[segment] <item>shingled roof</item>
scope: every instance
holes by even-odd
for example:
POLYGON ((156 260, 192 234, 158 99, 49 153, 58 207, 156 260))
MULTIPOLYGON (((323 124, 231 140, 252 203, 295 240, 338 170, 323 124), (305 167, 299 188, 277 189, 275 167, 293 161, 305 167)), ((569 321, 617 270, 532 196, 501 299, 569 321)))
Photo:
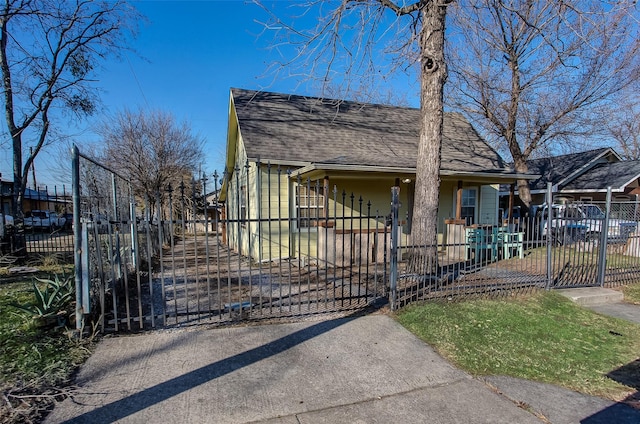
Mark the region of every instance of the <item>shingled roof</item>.
POLYGON ((532 191, 541 190, 546 190, 547 183, 550 182, 555 185, 566 183, 570 180, 570 177, 575 176, 584 171, 585 166, 595 165, 595 161, 609 154, 616 154, 611 148, 601 148, 588 151, 570 154, 535 159, 527 161, 528 168, 530 173, 540 175, 539 179, 530 182, 530 187, 532 191))
MULTIPOLYGON (((249 159, 294 164, 300 166, 307 164, 331 164, 396 168, 415 168, 418 148, 420 113, 418 109, 332 100, 233 88, 231 92, 233 105, 238 118, 239 128, 249 159)), ((512 173, 506 163, 478 134, 462 115, 457 113, 444 113, 441 173, 512 173)))
POLYGON ((581 175, 564 186, 562 191, 567 192, 599 191, 604 192, 609 185, 615 191, 621 192, 628 186, 634 187, 640 175, 640 161, 623 161, 611 163, 604 163, 598 165, 587 173, 581 175))

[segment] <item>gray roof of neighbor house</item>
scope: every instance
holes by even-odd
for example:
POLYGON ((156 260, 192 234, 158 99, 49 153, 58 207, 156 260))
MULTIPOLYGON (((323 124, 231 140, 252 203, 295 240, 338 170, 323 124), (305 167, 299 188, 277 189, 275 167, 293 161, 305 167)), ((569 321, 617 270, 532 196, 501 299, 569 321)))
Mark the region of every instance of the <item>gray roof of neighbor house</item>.
POLYGON ((541 190, 546 190, 547 183, 557 184, 561 184, 570 177, 584 171, 584 166, 589 166, 593 162, 609 154, 618 155, 610 148, 601 148, 584 152, 535 159, 527 161, 528 168, 530 173, 540 175, 539 178, 530 182, 530 187, 532 191, 541 190))
MULTIPOLYGON (((248 157, 266 162, 290 163, 302 166, 309 164, 367 166, 388 168, 415 169, 418 149, 420 122, 418 109, 323 99, 233 88, 231 92, 240 131, 248 157)), ((460 113, 444 113, 441 173, 509 173, 513 172, 494 149, 487 144, 460 113)))
POLYGON ((629 185, 637 186, 636 182, 640 175, 640 161, 623 161, 611 163, 606 163, 598 165, 584 174, 571 181, 562 187, 562 192, 605 191, 610 185, 614 191, 622 191, 629 185))

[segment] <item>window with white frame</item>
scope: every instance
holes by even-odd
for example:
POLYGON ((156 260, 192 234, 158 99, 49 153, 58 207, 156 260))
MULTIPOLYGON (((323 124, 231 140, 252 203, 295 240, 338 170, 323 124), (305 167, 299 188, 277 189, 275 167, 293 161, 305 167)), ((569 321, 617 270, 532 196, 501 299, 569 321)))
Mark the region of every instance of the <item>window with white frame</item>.
POLYGON ((239 219, 242 220, 242 225, 245 226, 247 222, 243 222, 247 219, 247 210, 246 203, 247 193, 247 189, 246 185, 242 185, 240 188, 239 209, 239 219))
POLYGON ((316 227, 320 219, 325 218, 325 208, 324 187, 312 181, 308 184, 304 184, 296 185, 296 212, 298 228, 309 228, 316 227))
POLYGON ((477 205, 477 195, 478 191, 477 188, 464 188, 462 192, 461 209, 461 218, 465 220, 468 225, 474 224, 475 220, 477 205))

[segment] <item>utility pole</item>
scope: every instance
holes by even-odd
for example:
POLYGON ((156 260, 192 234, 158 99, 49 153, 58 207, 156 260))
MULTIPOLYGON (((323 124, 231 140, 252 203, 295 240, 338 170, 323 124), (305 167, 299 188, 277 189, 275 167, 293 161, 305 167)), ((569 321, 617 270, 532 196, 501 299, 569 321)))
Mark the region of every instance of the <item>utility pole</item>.
MULTIPOLYGON (((32 169, 33 183, 33 187, 34 191, 38 191, 36 178, 35 165, 35 161, 36 160, 32 161, 32 169)), ((30 147, 30 156, 33 157, 33 147, 30 147)))

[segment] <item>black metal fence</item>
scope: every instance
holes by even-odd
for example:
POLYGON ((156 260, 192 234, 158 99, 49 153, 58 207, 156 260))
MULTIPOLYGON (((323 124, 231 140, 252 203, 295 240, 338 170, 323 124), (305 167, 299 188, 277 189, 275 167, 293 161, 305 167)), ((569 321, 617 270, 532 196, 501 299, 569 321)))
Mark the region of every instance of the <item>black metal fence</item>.
POLYGON ((549 209, 545 204, 532 207, 529 214, 490 225, 467 225, 454 220, 443 229, 446 241, 435 246, 420 246, 412 244, 410 235, 406 244, 398 246, 399 254, 398 274, 392 278, 391 296, 397 296, 398 306, 418 300, 441 299, 463 299, 469 296, 505 295, 537 289, 547 289, 594 286, 611 287, 640 282, 640 215, 637 201, 611 201, 610 196, 607 202, 569 202, 553 205, 549 209), (437 252, 437 259, 426 266, 420 252, 430 249, 437 252))
POLYGON ((359 310, 388 303, 394 308, 413 302, 437 299, 462 299, 472 296, 500 296, 533 290, 581 286, 615 286, 640 280, 640 239, 638 206, 635 202, 577 203, 532 208, 529 215, 506 221, 497 217, 491 225, 464 225, 459 219, 438 223, 438 244, 426 246, 413 243, 423 224, 417 218, 401 217, 397 190, 390 188, 385 209, 376 209, 375 203, 324 181, 312 181, 269 166, 239 170, 227 182, 221 199, 220 175, 170 186, 155 196, 155 201, 134 198, 128 180, 78 153, 77 182, 74 186, 74 236, 82 254, 76 257, 79 317, 89 314, 96 316, 103 331, 137 330, 165 326, 275 319, 359 310))
POLYGON ((0 201, 0 248, 3 255, 19 258, 33 259, 34 257, 55 256, 64 260, 70 258, 73 252, 72 217, 73 208, 71 201, 71 193, 65 186, 59 187, 41 187, 37 189, 27 188, 24 194, 23 203, 24 218, 19 219, 11 214, 12 204, 15 200, 12 189, 5 184, 0 201))
POLYGON ((356 238, 363 248, 370 245, 374 233, 385 246, 380 247, 381 255, 386 249, 388 230, 382 217, 374 215, 360 215, 358 221, 371 220, 379 223, 362 238, 362 232, 335 231, 334 225, 354 227, 355 217, 332 216, 332 225, 307 227, 293 235, 284 231, 301 224, 301 219, 290 217, 241 218, 216 199, 199 209, 195 199, 202 197, 190 186, 167 191, 167 209, 138 217, 136 224, 108 219, 106 231, 85 235, 90 247, 87 263, 82 265, 83 278, 88 277, 93 300, 82 312, 95 311, 100 318, 101 328, 106 331, 133 330, 169 325, 186 325, 200 322, 223 323, 244 320, 261 320, 324 313, 337 313, 365 308, 385 300, 389 265, 376 259, 364 260, 357 259, 356 238), (258 235, 252 232, 259 228, 269 232, 258 235), (255 247, 250 240, 260 240, 261 245, 255 247))

